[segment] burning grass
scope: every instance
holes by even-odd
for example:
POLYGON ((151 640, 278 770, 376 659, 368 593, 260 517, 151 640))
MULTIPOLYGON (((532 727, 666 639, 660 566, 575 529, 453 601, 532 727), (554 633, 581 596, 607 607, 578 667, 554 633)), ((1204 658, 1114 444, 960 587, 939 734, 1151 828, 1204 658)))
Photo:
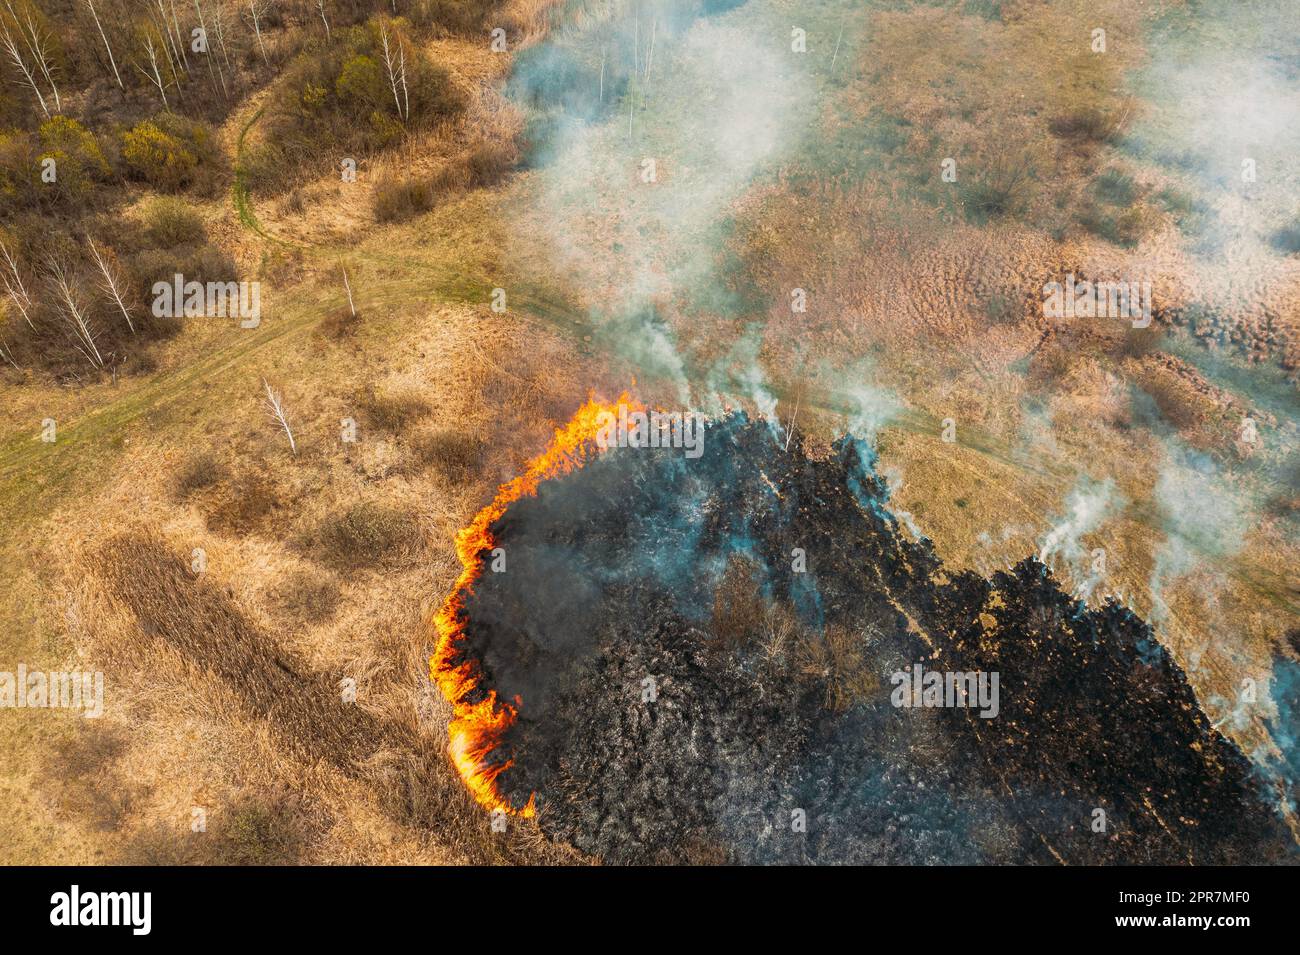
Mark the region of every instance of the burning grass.
POLYGON ((501 795, 495 781, 513 762, 508 758, 501 760, 497 752, 505 732, 515 721, 520 701, 499 701, 496 692, 485 687, 477 660, 462 658, 461 642, 465 623, 463 604, 483 570, 484 554, 491 552, 496 543, 490 526, 504 514, 511 503, 523 497, 535 495, 541 482, 571 472, 598 451, 595 444, 601 412, 614 412, 620 404, 638 407, 626 392, 612 403, 601 403, 592 396, 563 428, 557 429, 547 450, 528 462, 523 474, 500 487, 492 502, 480 511, 467 527, 458 533, 454 544, 463 569, 454 588, 432 621, 438 637, 435 652, 430 662, 430 675, 454 710, 449 729, 449 752, 454 766, 477 802, 489 810, 502 810, 530 818, 535 812, 531 797, 523 807, 514 806, 501 795))

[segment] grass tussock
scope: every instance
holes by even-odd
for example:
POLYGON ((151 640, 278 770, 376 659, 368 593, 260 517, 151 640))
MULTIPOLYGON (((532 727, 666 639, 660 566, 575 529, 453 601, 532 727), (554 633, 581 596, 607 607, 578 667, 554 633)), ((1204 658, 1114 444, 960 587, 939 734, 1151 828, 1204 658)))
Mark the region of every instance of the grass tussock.
POLYGON ((415 513, 399 506, 362 500, 324 518, 302 542, 303 549, 329 567, 339 572, 385 567, 398 567, 409 563, 422 551, 424 542, 415 513))
POLYGON ((452 430, 441 430, 418 436, 412 443, 412 455, 418 468, 431 468, 445 480, 456 486, 468 484, 476 478, 481 471, 486 454, 486 444, 476 436, 452 430))
POLYGON ((431 413, 433 409, 425 397, 413 387, 394 387, 377 389, 372 385, 366 388, 358 400, 358 405, 370 427, 393 435, 402 434, 431 413))
POLYGON ((236 536, 244 536, 263 528, 288 501, 283 487, 263 470, 249 470, 221 483, 218 493, 203 505, 208 527, 218 533, 236 536))
POLYGON ((228 477, 228 472, 224 464, 211 452, 201 452, 188 458, 177 471, 174 478, 174 493, 177 498, 183 500, 197 493, 216 486, 228 477))
POLYGON ((432 183, 418 178, 404 178, 389 174, 375 184, 372 200, 372 210, 376 221, 383 223, 404 221, 430 211, 436 202, 432 183))

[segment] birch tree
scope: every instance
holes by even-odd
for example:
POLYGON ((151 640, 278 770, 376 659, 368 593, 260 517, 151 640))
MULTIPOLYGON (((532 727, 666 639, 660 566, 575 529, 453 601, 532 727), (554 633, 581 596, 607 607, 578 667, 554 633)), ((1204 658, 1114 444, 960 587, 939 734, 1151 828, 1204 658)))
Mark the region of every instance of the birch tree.
MULTIPOLYGON (((50 88, 56 114, 62 111, 60 94, 54 78, 53 43, 49 33, 37 20, 31 4, 24 5, 21 17, 12 0, 2 0, 9 19, 0 18, 5 23, 4 36, 0 38, 10 58, 14 59, 30 85, 36 89, 31 73, 39 72, 50 88), (12 30, 16 31, 32 61, 31 67, 17 62, 13 52, 8 47, 14 42, 9 21, 12 21, 12 30)), ((42 108, 46 108, 44 98, 40 96, 42 108)))
POLYGON ((33 302, 22 280, 16 260, 7 244, 0 239, 0 254, 4 257, 6 269, 0 270, 0 281, 4 284, 6 292, 30 327, 35 331, 35 325, 31 317, 33 302))
POLYGON ((331 39, 331 34, 330 25, 326 13, 324 0, 315 0, 315 6, 324 24, 326 34, 327 42, 331 39))
POLYGON ((97 333, 87 309, 78 298, 73 282, 62 264, 56 263, 50 267, 51 282, 54 287, 59 308, 71 332, 74 345, 94 368, 103 369, 106 363, 97 346, 97 333))
POLYGON ((120 89, 125 89, 117 66, 113 52, 95 7, 93 0, 84 0, 96 26, 108 56, 115 79, 120 89))
POLYGON ((391 42, 387 25, 381 23, 380 30, 383 59, 389 82, 394 98, 398 116, 404 120, 409 120, 409 94, 407 88, 404 49, 399 36, 395 37, 391 42), (393 50, 396 46, 396 57, 393 50), (402 93, 399 97, 399 87, 402 93))
POLYGON ((292 453, 296 456, 296 443, 286 415, 281 394, 271 387, 269 383, 264 377, 263 381, 268 414, 284 431, 288 439, 292 453))
POLYGON ((349 304, 351 315, 354 319, 356 316, 356 312, 351 287, 345 267, 342 267, 342 276, 349 304))
POLYGON ((251 20, 254 29, 259 51, 265 64, 269 66, 269 58, 266 52, 260 28, 260 17, 263 11, 263 4, 255 0, 249 0, 248 6, 251 20))
POLYGON ((7 19, 0 17, 0 48, 20 72, 26 84, 34 93, 44 116, 48 118, 51 114, 44 96, 34 77, 33 68, 28 65, 24 55, 20 49, 14 32, 22 27, 12 27, 7 19))
POLYGON ((87 244, 94 262, 100 272, 100 288, 115 303, 125 320, 131 333, 136 334, 132 318, 124 297, 124 282, 115 265, 93 240, 87 237, 87 244))
POLYGON ((149 62, 149 70, 137 64, 137 69, 151 82, 155 85, 159 92, 165 110, 170 110, 165 93, 165 87, 158 63, 158 50, 155 44, 152 32, 146 32, 144 39, 144 52, 149 62))
MULTIPOLYGON (((213 81, 215 92, 216 79, 213 79, 215 66, 215 75, 219 77, 219 81, 224 95, 227 93, 224 72, 219 61, 212 54, 211 44, 207 42, 204 58, 208 66, 210 77, 213 81)), ((199 20, 199 24, 204 37, 208 36, 207 24, 202 9, 200 0, 193 0, 199 20)))

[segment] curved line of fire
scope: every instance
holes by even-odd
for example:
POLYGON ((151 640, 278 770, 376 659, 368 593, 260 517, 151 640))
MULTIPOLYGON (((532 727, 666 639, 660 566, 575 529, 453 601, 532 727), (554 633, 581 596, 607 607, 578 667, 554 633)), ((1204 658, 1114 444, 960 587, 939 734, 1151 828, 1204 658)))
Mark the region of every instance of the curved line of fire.
POLYGON ((451 592, 433 618, 438 640, 430 664, 430 676, 454 710, 449 726, 449 755, 455 769, 476 801, 485 808, 532 818, 535 812, 535 793, 523 808, 517 808, 501 795, 496 779, 513 764, 513 759, 494 764, 489 759, 517 718, 521 700, 517 696, 513 703, 499 700, 495 690, 487 690, 485 696, 474 704, 465 699, 479 687, 484 677, 477 659, 457 661, 468 622, 464 605, 484 567, 484 556, 497 545, 490 528, 516 499, 536 495, 540 482, 572 472, 602 450, 596 442, 603 413, 617 413, 620 404, 635 412, 645 409, 625 392, 612 403, 604 403, 591 396, 564 427, 557 429, 545 452, 528 462, 522 474, 499 487, 493 501, 477 513, 470 524, 457 533, 454 546, 463 568, 451 592))

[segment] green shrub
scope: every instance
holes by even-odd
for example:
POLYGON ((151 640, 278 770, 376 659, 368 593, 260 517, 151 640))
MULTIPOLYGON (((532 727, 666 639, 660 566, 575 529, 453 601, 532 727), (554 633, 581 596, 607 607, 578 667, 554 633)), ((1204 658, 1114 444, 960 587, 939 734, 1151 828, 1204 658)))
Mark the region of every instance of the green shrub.
POLYGON ((379 63, 369 56, 358 53, 345 60, 334 84, 335 92, 342 107, 357 117, 366 116, 382 108, 389 92, 379 63))

